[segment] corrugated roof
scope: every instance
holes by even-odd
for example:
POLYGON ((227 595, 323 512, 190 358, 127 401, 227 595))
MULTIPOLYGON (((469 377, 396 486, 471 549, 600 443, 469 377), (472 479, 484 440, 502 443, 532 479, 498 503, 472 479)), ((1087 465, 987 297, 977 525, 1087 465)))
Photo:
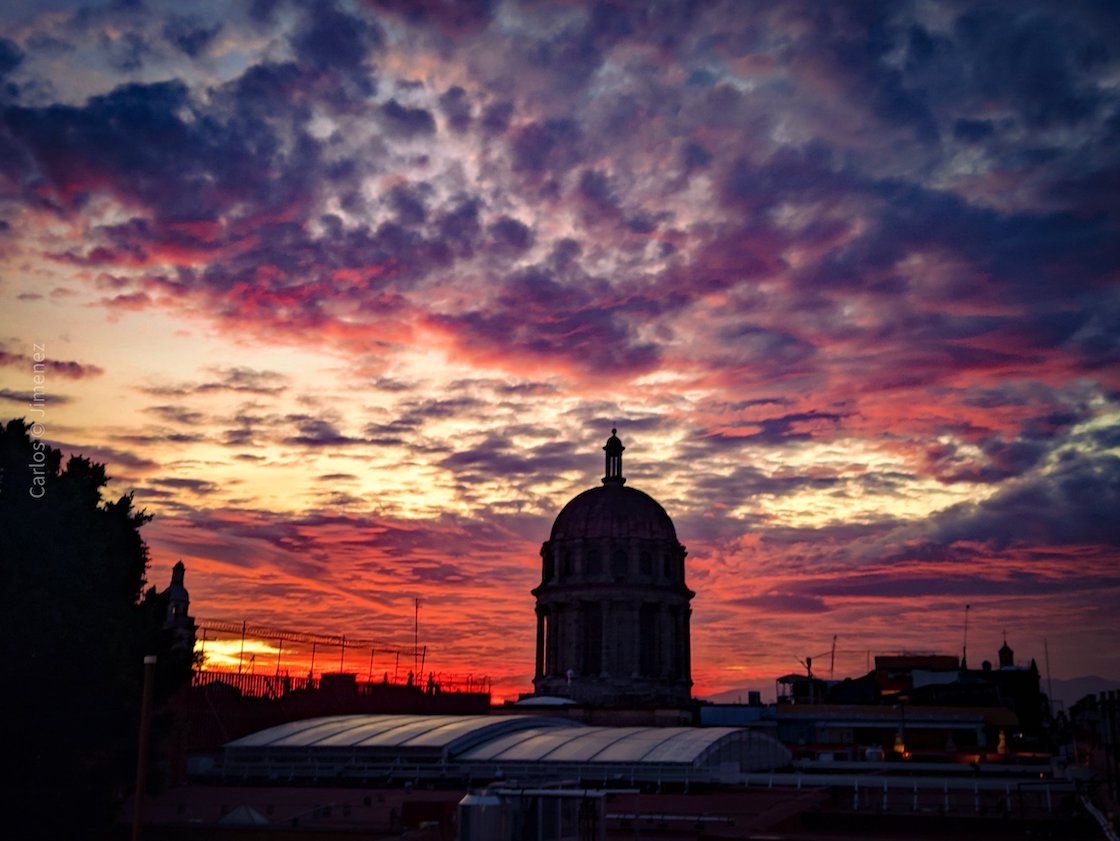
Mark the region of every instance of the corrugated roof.
POLYGON ((344 715, 286 723, 238 739, 225 745, 224 773, 242 776, 281 776, 292 779, 344 775, 364 777, 424 766, 436 773, 497 773, 501 766, 536 767, 538 775, 573 767, 630 768, 633 772, 661 779, 661 774, 677 768, 679 773, 721 773, 730 767, 735 773, 779 767, 789 761, 790 753, 772 737, 736 727, 591 727, 567 719, 545 716, 484 716, 344 715))
POLYGON ((364 715, 364 714, 323 717, 282 724, 232 741, 226 747, 235 751, 257 748, 303 748, 312 747, 333 748, 402 749, 443 749, 452 752, 477 743, 480 738, 492 738, 526 728, 579 727, 580 725, 561 719, 542 716, 485 716, 364 715))

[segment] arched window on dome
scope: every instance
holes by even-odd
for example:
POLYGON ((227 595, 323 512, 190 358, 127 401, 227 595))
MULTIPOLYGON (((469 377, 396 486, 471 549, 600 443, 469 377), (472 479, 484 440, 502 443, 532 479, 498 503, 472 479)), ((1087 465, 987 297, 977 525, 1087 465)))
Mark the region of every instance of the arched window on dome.
POLYGON ((671 555, 665 554, 663 557, 663 574, 666 579, 672 580, 674 577, 674 570, 673 561, 671 555))
POLYGON ((656 605, 646 603, 641 606, 639 614, 639 664, 640 674, 644 677, 657 677, 659 672, 660 657, 658 628, 659 622, 658 609, 656 605))
POLYGON ((573 566, 572 555, 570 551, 564 551, 561 558, 561 573, 562 577, 570 577, 573 573, 573 566))
POLYGON ((552 551, 546 551, 543 556, 543 573, 542 577, 545 582, 552 580, 554 576, 554 557, 552 551))
POLYGON ((582 602, 580 609, 581 628, 583 641, 580 666, 583 673, 590 676, 597 675, 602 671, 602 612, 599 604, 595 602, 582 602))
POLYGON ((612 575, 620 579, 625 578, 628 571, 628 561, 626 552, 621 549, 615 549, 612 554, 611 567, 612 575))
POLYGON ((639 573, 644 576, 653 576, 653 562, 651 554, 647 551, 642 551, 639 556, 639 573))
POLYGON ((598 549, 591 549, 586 552, 585 559, 586 568, 585 575, 600 575, 602 572, 602 562, 598 549))

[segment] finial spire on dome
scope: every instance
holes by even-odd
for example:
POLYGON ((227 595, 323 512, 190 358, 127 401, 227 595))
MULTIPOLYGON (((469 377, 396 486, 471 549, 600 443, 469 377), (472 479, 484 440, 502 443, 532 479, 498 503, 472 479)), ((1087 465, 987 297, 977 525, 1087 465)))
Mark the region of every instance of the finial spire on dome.
POLYGON ((617 436, 617 428, 612 428, 610 437, 603 448, 606 454, 605 458, 606 464, 605 474, 602 480, 604 484, 612 483, 621 485, 626 483, 622 473, 622 453, 625 448, 617 436))

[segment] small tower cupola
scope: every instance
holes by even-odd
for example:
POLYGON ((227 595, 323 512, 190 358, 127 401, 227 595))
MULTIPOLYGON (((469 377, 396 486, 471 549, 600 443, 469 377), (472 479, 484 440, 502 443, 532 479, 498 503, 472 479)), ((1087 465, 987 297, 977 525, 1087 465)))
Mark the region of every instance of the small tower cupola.
POLYGON ((625 448, 617 436, 617 428, 612 428, 610 437, 603 448, 605 452, 605 474, 602 480, 604 484, 612 483, 619 484, 626 484, 622 472, 622 453, 625 448))
POLYGON ((171 581, 167 590, 168 602, 166 623, 169 627, 181 623, 183 617, 187 617, 189 608, 189 595, 184 583, 185 573, 185 565, 180 559, 172 569, 171 581))
POLYGON ((191 651, 194 646, 195 623, 189 612, 190 605, 189 594, 185 586, 185 566, 181 560, 173 566, 171 581, 164 593, 167 603, 164 628, 172 632, 173 638, 172 649, 191 651))
POLYGON ((1003 644, 998 652, 999 662, 1000 669, 1014 668, 1014 656, 1013 651, 1007 643, 1005 633, 1003 644))

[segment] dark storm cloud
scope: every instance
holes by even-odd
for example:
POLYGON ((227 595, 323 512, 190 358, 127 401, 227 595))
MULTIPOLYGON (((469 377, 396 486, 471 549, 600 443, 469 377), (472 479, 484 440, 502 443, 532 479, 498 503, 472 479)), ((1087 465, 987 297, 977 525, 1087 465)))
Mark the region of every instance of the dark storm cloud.
POLYGON ((388 130, 392 133, 406 138, 434 134, 436 129, 435 122, 430 112, 422 108, 411 108, 402 105, 394 99, 392 99, 381 107, 381 113, 388 130))
POLYGON ((295 425, 298 432, 283 439, 282 444, 315 448, 326 447, 343 447, 366 443, 364 439, 350 437, 343 434, 329 420, 302 415, 289 415, 287 421, 295 425))
POLYGON ((186 490, 197 495, 211 495, 221 490, 222 486, 216 483, 205 480, 184 478, 163 478, 161 479, 150 479, 151 483, 157 486, 177 490, 186 490))
POLYGON ((1043 546, 1089 544, 1120 545, 1120 519, 1115 515, 1120 508, 1120 457, 1103 454, 1090 455, 1071 449, 1063 452, 1052 468, 1007 485, 982 502, 954 506, 936 515, 932 534, 939 542, 982 541, 997 546, 1039 545, 1043 546))
POLYGON ((512 358, 551 359, 573 366, 577 370, 596 371, 606 376, 630 376, 654 366, 658 357, 656 346, 638 338, 627 316, 633 301, 596 301, 588 289, 561 283, 547 270, 535 267, 515 273, 503 283, 493 306, 461 314, 433 316, 433 323, 453 332, 465 349, 489 353, 503 346, 512 358))
POLYGON ((481 203, 476 197, 460 194, 455 196, 448 208, 437 217, 436 222, 439 237, 450 246, 457 256, 466 257, 472 256, 482 230, 480 216, 481 203))
POLYGON ((142 34, 135 32, 125 32, 118 35, 110 35, 102 32, 100 36, 101 47, 108 55, 110 65, 115 69, 124 73, 131 73, 139 70, 143 67, 145 59, 154 52, 142 34))
POLYGON ((196 426, 204 423, 207 419, 203 413, 182 406, 162 405, 149 407, 145 411, 155 415, 165 422, 175 423, 187 426, 196 426))
MULTIPOLYGON (((6 388, 0 388, 0 399, 9 402, 21 404, 26 408, 32 408, 37 406, 36 402, 36 395, 32 392, 21 392, 6 388)), ((63 395, 51 393, 49 397, 49 401, 51 405, 65 405, 73 402, 73 398, 63 395)), ((41 404, 37 407, 41 408, 41 404)))
POLYGON ((204 53, 222 29, 222 22, 217 22, 209 25, 198 17, 174 14, 165 22, 162 32, 164 38, 176 48, 191 58, 196 58, 204 53))
POLYGON ((209 369, 214 379, 198 383, 185 383, 174 385, 144 386, 139 389, 148 394, 171 397, 224 392, 242 393, 266 396, 278 395, 287 389, 287 376, 276 372, 258 370, 245 367, 209 369))
POLYGON ((480 122, 484 130, 490 134, 502 134, 507 130, 514 112, 514 107, 512 103, 507 101, 502 101, 488 104, 483 111, 480 122))
POLYGON ((927 452, 931 474, 943 482, 999 483, 1006 479, 1021 475, 1036 466, 1049 449, 1043 442, 1024 440, 1006 440, 1002 438, 992 438, 983 442, 979 448, 983 460, 978 462, 972 453, 961 453, 961 447, 952 443, 943 443, 930 447, 927 452))
MULTIPOLYGON (((417 317, 402 296, 442 281, 458 261, 475 260, 496 300, 441 308, 427 320, 446 331, 452 346, 488 359, 530 360, 562 370, 628 376, 648 371, 675 353, 640 329, 654 319, 675 316, 707 296, 731 291, 713 333, 721 346, 701 360, 711 371, 755 371, 760 378, 818 374, 831 360, 834 340, 873 351, 897 348, 880 370, 856 365, 835 377, 862 376, 868 389, 914 387, 965 372, 1037 369, 1053 348, 1072 352, 1083 371, 1101 370, 1120 355, 1118 308, 1103 292, 1118 258, 1115 215, 1106 203, 1116 155, 1095 130, 1078 155, 1037 133, 1048 125, 1089 127, 1117 105, 1100 84, 1115 57, 1105 36, 1116 23, 1098 10, 1081 18, 1050 7, 945 14, 946 26, 934 33, 905 3, 889 9, 788 7, 780 14, 729 15, 712 8, 535 7, 524 14, 555 22, 502 52, 503 85, 482 84, 483 71, 468 65, 441 94, 400 78, 393 98, 374 97, 378 57, 391 47, 374 15, 322 2, 294 16, 290 61, 262 59, 231 80, 204 90, 178 82, 126 85, 77 105, 8 108, 2 131, 25 178, 27 202, 50 201, 58 213, 79 213, 100 190, 109 189, 136 212, 132 219, 95 229, 99 241, 57 254, 55 259, 90 266, 139 266, 180 261, 178 271, 150 275, 142 289, 123 288, 105 302, 118 310, 190 302, 236 326, 298 334, 353 324, 328 312, 327 300, 365 316, 417 317), (446 188, 433 168, 405 172, 383 144, 357 151, 308 127, 317 108, 331 115, 377 115, 387 137, 421 145, 437 134, 435 115, 460 140, 491 132, 494 185, 446 188), (624 234, 663 236, 661 256, 673 254, 676 236, 692 246, 663 266, 625 265, 608 285, 587 267, 600 249, 624 255, 629 245, 585 229, 556 241, 526 212, 500 203, 517 178, 579 204, 585 221, 624 218, 624 234), (1041 206, 1032 191, 1004 207, 920 174, 944 166, 956 143, 968 144, 994 166, 1017 154, 1052 202, 1041 206), (723 211, 717 220, 690 228, 669 199, 691 176, 711 178, 723 211), (855 132, 865 115, 883 142, 805 121, 798 94, 846 100, 855 132), (950 254, 963 265, 935 291, 899 267, 929 252, 950 254), (589 81, 616 44, 619 70, 633 73, 632 88, 603 94, 589 81), (629 158, 664 176, 665 190, 650 207, 638 207, 629 158), (381 167, 402 180, 371 199, 353 185, 381 167), (727 83, 733 62, 769 57, 743 89, 727 83), (553 251, 547 264, 510 273, 509 263, 535 245, 553 251), (796 231, 779 220, 787 204, 807 207, 796 231), (1018 119, 1034 133, 1020 144, 1010 142, 1006 122, 1018 119), (803 128, 796 140, 775 141, 779 117, 803 128), (352 224, 372 207, 390 209, 391 219, 352 224), (632 47, 650 49, 643 75, 626 55, 632 47), (535 86, 564 77, 543 108, 535 86), (784 255, 799 248, 816 255, 790 269, 784 255), (776 290, 768 302, 749 292, 763 278, 776 290), (664 70, 688 71, 683 87, 664 82, 664 70), (1095 184, 1100 196, 1088 215, 1079 205, 1095 184), (323 199, 336 199, 347 214, 322 213, 323 199), (863 308, 860 320, 840 317, 849 304, 863 308), (881 170, 867 163, 877 153, 890 160, 881 170), (1044 42, 1047 24, 1064 37, 1044 42), (844 208, 830 218, 814 207, 844 208)), ((934 460, 943 479, 997 482, 1029 470, 1039 457, 1036 443, 992 438, 984 447, 986 464, 960 464, 954 452, 934 460)), ((486 40, 491 11, 388 3, 373 7, 426 45, 430 25, 486 40)), ((176 13, 161 22, 163 37, 188 54, 212 48, 218 32, 201 18, 176 13)), ((782 427, 771 421, 741 438, 721 433, 711 445, 809 440, 804 424, 782 427)), ((371 328, 367 346, 398 340, 371 328)), ((443 39, 438 55, 453 57, 460 44, 443 39)), ((687 315, 676 327, 687 340, 687 315)))
POLYGON ((580 174, 578 186, 579 195, 600 215, 613 216, 619 212, 618 199, 612 190, 608 175, 601 170, 587 169, 580 174))
MULTIPOLYGON (((904 71, 889 63, 890 55, 907 35, 891 22, 888 8, 868 5, 834 5, 819 10, 817 14, 807 17, 815 30, 813 38, 803 40, 804 47, 794 61, 820 62, 851 92, 864 97, 871 112, 885 123, 908 129, 921 142, 935 142, 938 138, 937 122, 921 89, 911 87, 904 71)), ((920 36, 912 30, 909 34, 912 47, 920 36)))
POLYGON ((389 203, 393 210, 399 223, 404 226, 415 226, 423 224, 427 217, 426 199, 425 194, 430 192, 430 188, 424 184, 417 185, 396 185, 389 192, 389 203))
POLYGON ((958 119, 953 126, 953 135, 957 140, 968 143, 981 141, 991 136, 996 131, 991 120, 958 119))
POLYGON ((430 583, 442 585, 460 583, 469 580, 467 571, 462 566, 430 558, 419 558, 411 560, 407 565, 408 573, 408 580, 418 583, 430 583))
POLYGON ((1056 9, 1040 14, 1028 14, 1013 7, 997 7, 968 10, 956 20, 953 34, 965 52, 973 59, 972 70, 977 95, 1014 104, 1028 125, 1045 126, 1057 123, 1074 124, 1091 116, 1102 103, 1095 88, 1081 80, 1083 71, 1109 62, 1110 46, 1105 32, 1094 32, 1081 21, 1072 19, 1056 9))
POLYGON ((700 432, 689 439, 687 452, 697 455, 705 451, 719 451, 752 445, 777 446, 833 437, 841 427, 845 415, 814 410, 752 420, 732 421, 721 425, 720 432, 700 432))
POLYGON ((120 434, 115 434, 110 437, 112 441, 137 447, 157 447, 164 444, 190 444, 208 441, 209 437, 205 432, 186 432, 157 427, 143 427, 139 432, 120 434))
POLYGON ((228 419, 228 426, 220 432, 218 437, 224 445, 231 447, 257 446, 274 442, 284 427, 285 422, 279 416, 259 414, 250 407, 244 407, 228 419))
POLYGON ((439 101, 440 108, 452 130, 458 133, 463 133, 469 128, 472 118, 472 107, 466 91, 461 87, 456 85, 448 89, 440 96, 439 101))
MULTIPOLYGON (((4 114, 7 139, 16 144, 25 159, 33 162, 28 175, 37 174, 52 187, 61 210, 82 208, 95 188, 108 182, 124 198, 141 201, 155 216, 135 230, 124 229, 106 232, 149 248, 157 246, 169 223, 212 220, 234 201, 248 200, 256 204, 288 205, 302 190, 308 169, 314 169, 318 145, 307 135, 297 135, 289 151, 282 151, 274 128, 248 111, 224 116, 211 114, 202 119, 185 119, 196 107, 185 85, 176 80, 148 85, 132 84, 93 98, 83 107, 57 105, 39 109, 11 107, 4 114)), ((285 102, 280 113, 291 110, 285 102)))
POLYGON ((499 476, 510 478, 528 478, 538 474, 555 474, 578 468, 582 460, 576 449, 570 444, 561 442, 524 449, 512 447, 510 438, 503 435, 490 437, 478 445, 467 448, 458 448, 450 455, 440 461, 440 465, 456 473, 462 481, 473 482, 489 481, 488 477, 499 476))
MULTIPOLYGON (((205 271, 184 273, 176 284, 150 279, 151 289, 123 291, 105 303, 116 308, 155 306, 159 292, 186 296, 205 289, 206 305, 232 321, 271 321, 300 329, 330 324, 320 302, 327 293, 365 301, 379 284, 400 288, 493 247, 492 259, 526 249, 536 241, 533 228, 510 215, 488 216, 484 199, 466 194, 442 204, 414 185, 391 187, 388 200, 397 218, 372 230, 343 227, 338 217, 322 216, 330 239, 314 235, 301 220, 324 185, 347 202, 363 201, 346 186, 363 165, 350 157, 326 156, 331 142, 307 133, 312 100, 353 107, 357 95, 325 82, 330 54, 346 69, 364 65, 385 44, 378 25, 326 3, 300 19, 293 37, 296 62, 257 64, 214 92, 206 105, 177 83, 128 86, 77 106, 12 111, 13 136, 66 203, 77 208, 106 176, 122 194, 143 200, 153 215, 99 230, 105 243, 58 257, 91 265, 152 262, 184 250, 209 258, 205 271), (357 288, 328 277, 333 270, 393 278, 357 288), (224 229, 193 226, 194 219, 214 219, 236 206, 240 216, 224 229), (284 207, 295 221, 269 223, 254 217, 284 207), (264 264, 280 271, 267 281, 257 270, 264 264), (129 125, 128 138, 110 127, 129 125), (317 283, 294 281, 317 274, 317 283)), ((827 136, 807 144, 734 157, 712 140, 689 139, 676 146, 681 172, 718 168, 727 206, 750 218, 709 238, 693 259, 665 273, 660 304, 634 297, 624 306, 586 307, 563 322, 578 336, 595 335, 590 344, 620 342, 622 368, 639 371, 661 357, 654 345, 630 340, 633 321, 782 268, 764 253, 782 249, 794 239, 762 218, 783 202, 857 202, 870 211, 867 231, 798 273, 801 288, 791 307, 832 306, 817 295, 849 287, 888 302, 910 290, 905 278, 874 278, 923 248, 952 249, 1000 282, 1009 299, 1025 281, 1040 290, 1040 304, 1019 329, 1046 348, 1067 341, 1087 359, 1115 337, 1114 319, 1091 325, 1062 324, 1045 299, 1069 292, 1071 280, 1102 271, 1117 256, 1111 222, 1061 214, 999 213, 906 182, 871 179, 827 136)), ((627 181, 587 158, 593 149, 608 148, 618 127, 572 116, 543 117, 519 124, 509 141, 509 169, 535 180, 563 179, 594 220, 625 214, 628 231, 650 235, 664 224, 649 212, 627 207, 627 181)), ((857 86, 885 64, 892 48, 907 44, 911 64, 877 78, 872 110, 927 137, 929 116, 915 87, 898 74, 917 74, 947 46, 877 17, 837 12, 845 26, 814 19, 815 37, 830 45, 815 59, 844 72, 845 83, 857 86)), ((629 38, 665 32, 667 26, 647 15, 594 8, 573 28, 537 47, 548 68, 596 64, 598 51, 629 38)), ((925 366, 965 370, 1038 364, 1037 354, 938 345, 951 323, 898 313, 864 328, 869 342, 906 334, 930 339, 925 366)), ((776 372, 816 365, 817 343, 767 327, 741 327, 720 365, 748 364, 761 356, 776 372)), ((546 318, 543 312, 485 314, 460 311, 439 316, 466 346, 500 348, 500 337, 546 318)), ((424 138, 436 132, 432 111, 391 99, 378 107, 389 135, 424 138)), ((469 128, 472 95, 460 84, 439 95, 439 107, 453 132, 469 128)), ((536 350, 566 364, 590 345, 549 342, 547 320, 536 350)), ((505 98, 482 108, 481 124, 502 132, 514 109, 505 98)), ((827 242, 844 224, 819 220, 797 236, 827 242)), ((970 141, 984 140, 976 118, 959 116, 954 123, 970 141)), ((725 117, 754 107, 742 94, 726 94, 725 117)), ((381 296, 376 309, 389 313, 400 301, 381 296)), ((686 15, 677 23, 682 37, 698 21, 686 15)), ((190 20, 179 17, 166 24, 191 32, 190 20)), ((1011 323, 1009 318, 976 333, 983 336, 1011 323)), ((957 298, 974 294, 962 285, 957 298)))
POLYGON ((817 348, 812 344, 791 333, 774 330, 747 323, 741 323, 726 327, 719 331, 719 338, 723 349, 720 354, 724 362, 732 363, 760 359, 764 364, 789 372, 811 359, 817 352, 817 348))
POLYGON ((339 70, 347 74, 361 74, 369 53, 383 45, 383 36, 381 28, 364 16, 355 16, 341 10, 333 0, 320 0, 302 7, 306 14, 302 28, 292 37, 292 45, 299 61, 317 68, 339 70))
POLYGON ((45 376, 57 376, 67 379, 78 380, 101 376, 105 371, 100 367, 71 360, 60 360, 47 357, 44 350, 42 359, 37 359, 31 354, 9 351, 0 346, 0 367, 23 369, 29 378, 38 374, 45 376))
POLYGON ((958 598, 962 600, 1015 595, 1043 596, 1063 592, 1086 592, 1120 586, 1120 576, 1073 576, 1057 581, 1049 569, 1039 573, 1020 571, 1009 579, 1000 568, 986 575, 982 572, 967 574, 956 570, 952 575, 936 574, 902 568, 878 570, 874 573, 840 576, 803 585, 797 591, 807 600, 850 598, 958 598))
POLYGON ((0 80, 7 76, 21 64, 24 58, 24 51, 13 41, 9 39, 0 37, 0 80))
POLYGON ((526 225, 517 219, 507 216, 502 216, 489 226, 489 232, 494 245, 498 248, 518 252, 523 251, 532 245, 534 239, 532 230, 526 225))
POLYGON ((465 35, 483 29, 490 21, 496 4, 490 0, 460 0, 454 3, 448 3, 441 0, 369 0, 372 5, 379 9, 397 16, 409 25, 423 28, 433 24, 445 36, 465 35))
POLYGON ((530 123, 518 130, 512 140, 511 149, 513 158, 512 165, 514 172, 524 172, 536 175, 547 172, 560 173, 564 172, 580 159, 579 145, 581 133, 575 120, 565 118, 530 123))
POLYGON ((114 471, 133 471, 146 472, 161 467, 156 462, 142 455, 129 451, 107 446, 74 446, 58 440, 57 446, 69 455, 75 455, 87 458, 92 462, 104 464, 108 466, 111 479, 115 475, 114 471))
POLYGON ((726 603, 732 605, 766 613, 789 614, 814 614, 827 612, 831 609, 824 600, 816 596, 793 593, 768 593, 763 595, 728 599, 726 603))
MULTIPOLYGON (((843 489, 845 480, 835 475, 790 472, 776 475, 767 473, 750 466, 738 466, 724 476, 707 476, 688 501, 690 505, 694 503, 704 508, 714 504, 730 507, 739 506, 759 496, 783 497, 810 491, 825 491, 843 489)), ((688 453, 707 452, 706 442, 702 442, 701 446, 686 451, 685 464, 689 461, 688 453)))

